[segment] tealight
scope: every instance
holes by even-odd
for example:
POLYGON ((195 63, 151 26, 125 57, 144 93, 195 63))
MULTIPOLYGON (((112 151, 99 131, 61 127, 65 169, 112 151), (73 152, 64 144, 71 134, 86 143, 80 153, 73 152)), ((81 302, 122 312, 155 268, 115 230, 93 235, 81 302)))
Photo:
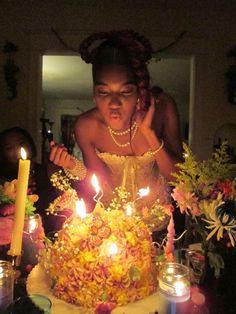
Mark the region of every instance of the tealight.
POLYGON ((175 263, 163 263, 160 269, 159 278, 159 284, 160 292, 171 302, 179 303, 184 302, 188 300, 190 296, 190 289, 189 268, 181 264, 175 263))

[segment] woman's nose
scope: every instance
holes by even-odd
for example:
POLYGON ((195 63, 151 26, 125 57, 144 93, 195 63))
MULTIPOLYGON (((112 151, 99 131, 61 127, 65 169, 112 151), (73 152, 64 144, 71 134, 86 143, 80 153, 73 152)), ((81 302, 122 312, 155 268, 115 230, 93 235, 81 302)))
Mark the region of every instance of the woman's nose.
POLYGON ((118 95, 114 94, 113 94, 110 100, 110 104, 109 102, 110 107, 120 107, 122 103, 118 95))

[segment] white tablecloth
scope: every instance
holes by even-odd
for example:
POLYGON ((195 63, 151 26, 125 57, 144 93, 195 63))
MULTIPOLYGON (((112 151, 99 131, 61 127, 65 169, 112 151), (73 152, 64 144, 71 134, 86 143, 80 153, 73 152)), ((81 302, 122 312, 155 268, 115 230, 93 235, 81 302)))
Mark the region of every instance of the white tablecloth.
MULTIPOLYGON (((51 314, 93 314, 94 310, 87 309, 71 304, 65 302, 56 298, 52 293, 50 289, 50 283, 41 265, 36 265, 29 275, 27 281, 27 292, 30 294, 39 294, 47 296, 52 302, 52 307, 51 314)), ((118 307, 113 310, 111 314, 149 314, 153 313, 158 310, 160 304, 159 299, 158 293, 154 293, 144 299, 125 306, 118 307)))

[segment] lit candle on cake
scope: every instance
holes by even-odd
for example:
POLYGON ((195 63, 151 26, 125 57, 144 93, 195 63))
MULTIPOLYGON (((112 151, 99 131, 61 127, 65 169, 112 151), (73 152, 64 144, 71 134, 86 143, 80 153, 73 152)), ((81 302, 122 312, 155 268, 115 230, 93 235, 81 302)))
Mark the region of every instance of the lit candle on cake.
POLYGON ((92 177, 91 182, 95 190, 96 194, 93 198, 93 199, 96 203, 95 209, 94 210, 104 209, 104 207, 101 201, 100 201, 103 196, 103 192, 101 188, 100 187, 98 180, 95 174, 93 174, 92 177))
POLYGON ((126 203, 126 212, 127 216, 132 216, 133 208, 133 207, 132 203, 128 203, 127 205, 126 203))
POLYGON ((189 270, 186 266, 176 263, 163 263, 160 270, 159 275, 160 302, 160 308, 158 312, 161 314, 167 313, 174 314, 176 313, 176 303, 184 302, 188 300, 190 296, 190 287, 189 274, 189 270))
POLYGON ((25 213, 25 209, 27 193, 29 176, 30 168, 30 160, 27 160, 27 155, 24 149, 25 148, 21 148, 21 157, 22 157, 19 161, 17 184, 15 208, 14 221, 12 236, 11 244, 9 254, 13 256, 18 256, 21 254, 22 246, 22 238, 24 223, 25 213))
POLYGON ((118 252, 118 248, 116 243, 111 243, 109 247, 109 255, 112 256, 117 254, 118 252))
POLYGON ((84 219, 85 218, 87 214, 86 211, 86 207, 85 203, 83 199, 80 199, 76 201, 76 207, 75 211, 76 215, 80 217, 82 219, 84 219))

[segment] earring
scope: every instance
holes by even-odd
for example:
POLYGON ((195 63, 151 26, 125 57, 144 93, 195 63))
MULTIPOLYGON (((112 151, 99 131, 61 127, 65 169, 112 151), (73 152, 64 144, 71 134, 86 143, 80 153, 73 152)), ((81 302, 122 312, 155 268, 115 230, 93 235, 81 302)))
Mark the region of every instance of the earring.
POLYGON ((141 109, 140 100, 138 97, 136 106, 137 110, 140 110, 141 109))

